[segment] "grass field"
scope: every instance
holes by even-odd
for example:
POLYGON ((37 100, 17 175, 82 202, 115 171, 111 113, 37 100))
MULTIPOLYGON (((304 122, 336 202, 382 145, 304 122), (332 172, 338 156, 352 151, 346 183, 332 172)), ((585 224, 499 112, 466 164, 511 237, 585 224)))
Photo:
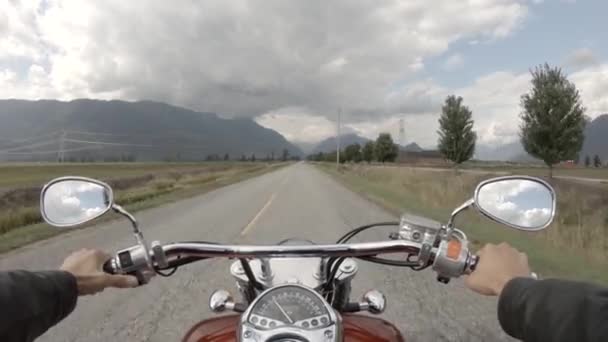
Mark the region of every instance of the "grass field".
POLYGON ((65 164, 54 163, 34 164, 36 163, 18 164, 0 164, 0 189, 30 186, 38 186, 54 178, 69 175, 77 175, 107 180, 114 179, 131 177, 154 173, 184 172, 205 170, 210 169, 221 169, 233 165, 243 165, 239 163, 226 163, 219 162, 215 163, 63 163, 65 164))
MULTIPOLYGON (((478 247, 485 243, 507 241, 529 255, 532 266, 544 276, 555 276, 593 281, 608 284, 608 210, 608 185, 599 183, 587 185, 564 180, 553 179, 552 183, 556 189, 558 197, 558 214, 553 224, 544 231, 539 233, 520 232, 495 223, 470 210, 458 218, 456 224, 468 234, 474 245, 478 247)), ((318 166, 355 191, 368 197, 396 214, 409 213, 421 215, 445 222, 454 208, 472 196, 476 184, 480 181, 495 176, 474 173, 436 172, 406 168, 358 165, 343 166, 338 172, 335 165, 321 164, 318 166)))
MULTIPOLYGON (((482 162, 467 162, 463 164, 463 169, 468 169, 484 171, 492 171, 505 172, 513 174, 524 174, 540 176, 548 176, 549 172, 548 168, 542 164, 522 164, 504 163, 482 162)), ((577 167, 565 166, 556 166, 553 170, 554 176, 560 176, 577 177, 599 179, 606 179, 608 182, 608 168, 604 167, 602 168, 575 166, 577 167)))
POLYGON ((153 164, 143 163, 107 164, 48 164, 44 165, 28 164, 0 166, 0 179, 3 185, 0 189, 0 253, 42 239, 58 234, 63 231, 42 223, 39 208, 39 196, 42 185, 50 180, 59 176, 72 175, 91 177, 108 182, 114 190, 115 201, 132 211, 155 206, 195 195, 276 169, 286 164, 216 162, 212 163, 163 163, 153 164))

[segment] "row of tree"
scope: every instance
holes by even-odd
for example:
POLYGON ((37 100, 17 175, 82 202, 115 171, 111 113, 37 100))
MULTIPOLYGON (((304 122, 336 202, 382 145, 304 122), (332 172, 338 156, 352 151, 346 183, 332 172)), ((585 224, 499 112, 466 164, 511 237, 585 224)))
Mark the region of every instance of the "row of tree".
MULTIPOLYGON (((584 107, 581 102, 579 93, 574 84, 570 82, 560 68, 544 64, 531 71, 532 77, 532 89, 528 93, 521 95, 520 134, 521 142, 526 152, 535 157, 544 161, 550 170, 550 176, 554 165, 563 161, 576 159, 582 147, 584 138, 584 130, 587 120, 584 107)), ((471 110, 463 104, 463 98, 451 95, 446 98, 439 121, 438 139, 438 148, 445 158, 457 165, 473 157, 477 136, 473 128, 474 123, 471 110)), ((598 156, 598 165, 602 164, 598 156)))
MULTIPOLYGON (((340 163, 351 162, 358 163, 362 161, 370 162, 375 161, 384 163, 387 162, 394 162, 398 156, 399 148, 393 141, 392 136, 388 133, 381 133, 375 141, 369 141, 363 146, 357 143, 346 146, 343 150, 340 151, 340 163)), ((317 161, 337 161, 337 151, 327 153, 319 152, 319 153, 308 156, 308 160, 317 161)))
MULTIPOLYGON (((284 149, 280 157, 276 158, 274 152, 268 154, 264 157, 256 157, 256 155, 252 154, 249 156, 242 154, 238 160, 241 161, 283 161, 296 160, 294 161, 300 160, 300 156, 294 156, 290 155, 289 149, 284 149)), ((222 156, 218 154, 210 154, 206 156, 206 161, 227 161, 232 160, 230 154, 227 153, 222 156)))
MULTIPOLYGON (((593 166, 597 168, 602 167, 603 165, 600 157, 596 154, 593 159, 593 166)), ((584 165, 588 168, 591 164, 591 159, 588 154, 587 156, 586 154, 584 161, 584 165)), ((578 160, 576 160, 577 165, 578 164, 578 160)))

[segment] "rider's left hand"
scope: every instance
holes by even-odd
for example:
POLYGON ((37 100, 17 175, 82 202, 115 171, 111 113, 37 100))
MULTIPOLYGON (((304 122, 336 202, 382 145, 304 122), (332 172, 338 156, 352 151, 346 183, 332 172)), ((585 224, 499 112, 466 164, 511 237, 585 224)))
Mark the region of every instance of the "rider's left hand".
POLYGON ((109 255, 102 251, 93 249, 82 249, 73 253, 66 258, 61 266, 61 270, 69 272, 73 274, 77 281, 78 291, 79 295, 88 295, 97 293, 109 287, 122 288, 129 288, 138 286, 138 282, 135 277, 127 275, 112 275, 103 272, 102 268, 104 262, 111 258, 109 255))

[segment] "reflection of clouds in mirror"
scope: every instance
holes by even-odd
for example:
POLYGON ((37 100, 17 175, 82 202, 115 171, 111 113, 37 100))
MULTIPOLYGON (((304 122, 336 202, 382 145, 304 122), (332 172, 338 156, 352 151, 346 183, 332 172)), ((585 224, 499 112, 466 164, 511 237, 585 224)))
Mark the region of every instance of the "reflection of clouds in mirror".
POLYGON ((73 224, 85 221, 96 216, 107 208, 108 204, 107 196, 103 187, 96 184, 83 181, 63 181, 54 184, 46 190, 44 201, 44 206, 46 215, 52 222, 60 224, 73 224))
POLYGON ((480 190, 478 196, 478 205, 489 213, 498 218, 521 227, 534 228, 543 226, 550 220, 552 211, 552 199, 550 191, 543 185, 534 181, 518 179, 513 179, 509 180, 504 180, 484 185, 480 190))

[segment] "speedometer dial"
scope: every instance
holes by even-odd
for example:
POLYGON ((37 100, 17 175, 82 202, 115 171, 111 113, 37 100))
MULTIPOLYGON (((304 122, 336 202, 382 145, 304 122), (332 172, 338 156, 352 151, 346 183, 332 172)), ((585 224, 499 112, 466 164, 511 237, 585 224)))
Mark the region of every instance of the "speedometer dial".
POLYGON ((260 328, 267 329, 287 325, 293 325, 305 328, 318 328, 327 324, 329 320, 329 316, 324 302, 316 294, 305 288, 298 286, 282 286, 268 292, 261 297, 254 305, 250 313, 249 322, 260 328))

